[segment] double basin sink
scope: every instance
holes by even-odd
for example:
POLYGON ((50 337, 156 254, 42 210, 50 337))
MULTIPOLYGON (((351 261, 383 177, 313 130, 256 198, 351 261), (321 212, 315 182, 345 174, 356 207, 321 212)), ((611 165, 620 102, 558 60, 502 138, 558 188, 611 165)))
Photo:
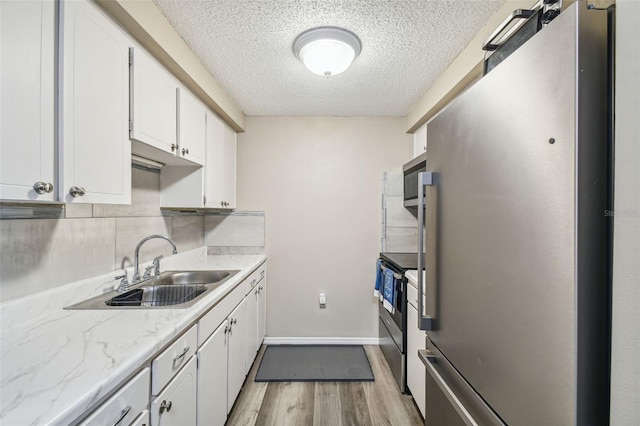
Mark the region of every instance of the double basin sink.
POLYGON ((128 290, 123 292, 113 291, 104 294, 67 307, 64 309, 114 309, 187 308, 196 303, 204 294, 219 287, 230 278, 239 272, 238 270, 198 270, 196 271, 165 271, 157 277, 148 279, 134 285, 128 290))

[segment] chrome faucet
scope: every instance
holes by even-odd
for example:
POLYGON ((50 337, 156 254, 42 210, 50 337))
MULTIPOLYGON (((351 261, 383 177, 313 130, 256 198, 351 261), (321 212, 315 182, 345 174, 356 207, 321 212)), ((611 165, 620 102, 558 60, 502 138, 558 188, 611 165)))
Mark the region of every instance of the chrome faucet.
MULTIPOLYGON (((177 248, 174 242, 169 238, 165 236, 159 235, 151 235, 146 237, 139 242, 135 249, 134 264, 134 274, 132 278, 132 285, 140 281, 141 281, 139 271, 139 251, 142 245, 147 241, 158 238, 163 239, 170 243, 173 249, 173 254, 178 254, 177 248)), ((154 266, 156 270, 156 277, 159 273, 159 261, 161 257, 159 255, 154 261, 154 266)))

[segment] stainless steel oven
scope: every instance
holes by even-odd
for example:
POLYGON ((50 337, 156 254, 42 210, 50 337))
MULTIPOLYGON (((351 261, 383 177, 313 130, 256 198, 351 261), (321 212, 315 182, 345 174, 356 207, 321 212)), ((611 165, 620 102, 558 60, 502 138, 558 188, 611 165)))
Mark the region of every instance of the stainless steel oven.
POLYGON ((382 271, 389 269, 393 272, 395 282, 394 313, 389 312, 384 306, 382 302, 379 303, 379 336, 381 349, 402 393, 407 393, 406 380, 406 340, 407 320, 406 316, 407 304, 406 290, 408 281, 405 275, 406 270, 417 268, 417 253, 380 253, 382 271))

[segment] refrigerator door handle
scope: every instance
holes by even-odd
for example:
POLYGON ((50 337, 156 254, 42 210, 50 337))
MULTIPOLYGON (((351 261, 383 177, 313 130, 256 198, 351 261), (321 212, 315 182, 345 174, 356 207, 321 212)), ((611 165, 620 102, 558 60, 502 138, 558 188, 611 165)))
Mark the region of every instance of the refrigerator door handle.
POLYGON ((420 172, 418 175, 418 275, 418 328, 421 330, 433 330, 433 318, 429 315, 425 315, 424 299, 425 295, 424 287, 425 287, 423 270, 424 270, 425 225, 424 221, 425 217, 425 198, 424 193, 425 187, 433 185, 433 172, 420 172))
POLYGON ((426 367, 427 373, 433 378, 435 382, 451 404, 462 420, 467 426, 478 426, 478 424, 452 390, 433 365, 436 361, 436 357, 428 350, 419 350, 418 352, 422 362, 426 367))

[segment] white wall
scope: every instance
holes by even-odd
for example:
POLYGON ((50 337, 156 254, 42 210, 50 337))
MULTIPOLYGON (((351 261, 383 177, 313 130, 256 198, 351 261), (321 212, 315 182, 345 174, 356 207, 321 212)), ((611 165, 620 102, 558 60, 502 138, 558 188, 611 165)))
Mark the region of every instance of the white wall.
POLYGON ((247 117, 245 133, 238 135, 237 201, 239 210, 265 210, 266 228, 266 252, 269 264, 267 336, 272 337, 377 337, 377 304, 372 296, 376 259, 379 251, 381 231, 381 179, 383 171, 397 169, 412 157, 412 137, 404 133, 405 120, 399 117, 247 117), (319 309, 318 293, 322 291, 327 293, 327 308, 319 309))
POLYGON ((640 425, 640 419, 640 143, 640 3, 636 0, 617 0, 616 101, 615 196, 614 237, 612 383, 611 426, 640 425))

